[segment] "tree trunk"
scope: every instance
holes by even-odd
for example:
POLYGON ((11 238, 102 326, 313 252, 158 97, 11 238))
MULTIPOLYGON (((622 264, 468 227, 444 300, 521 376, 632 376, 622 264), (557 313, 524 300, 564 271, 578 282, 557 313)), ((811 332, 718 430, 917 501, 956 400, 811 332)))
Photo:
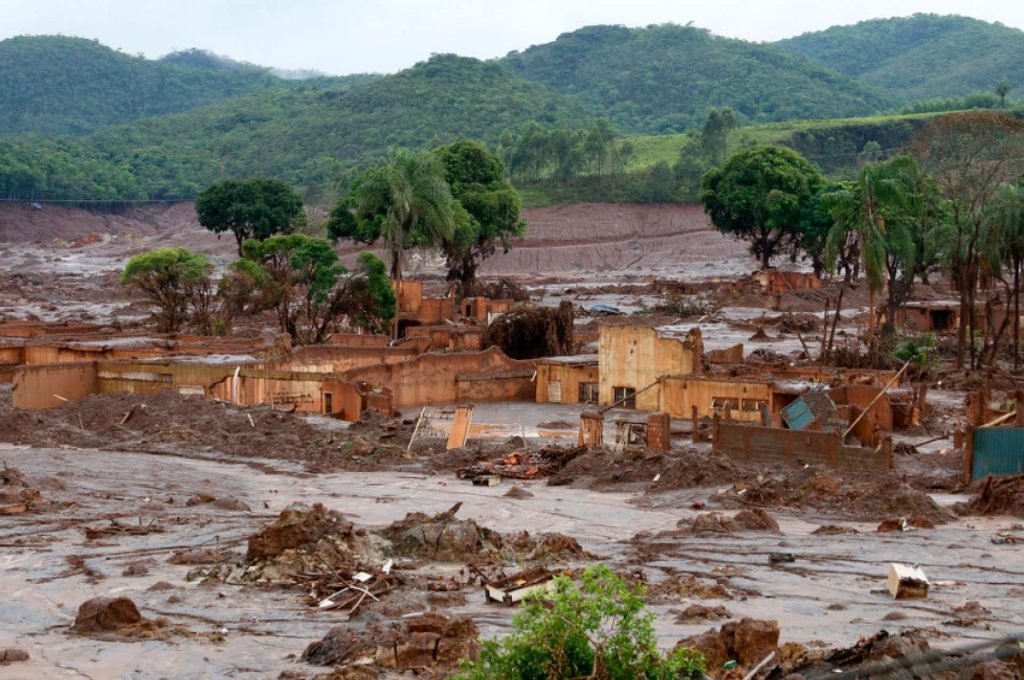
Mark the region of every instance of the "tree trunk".
POLYGON ((768 270, 770 266, 770 261, 771 257, 770 250, 766 247, 762 250, 761 257, 761 270, 768 270))
POLYGON ((827 350, 828 357, 832 355, 835 334, 842 306, 843 295, 845 291, 845 286, 841 286, 839 295, 837 300, 835 314, 833 319, 828 341, 827 350))
MULTIPOLYGON (((967 299, 967 294, 961 284, 960 297, 960 312, 958 320, 957 343, 957 351, 955 363, 955 368, 962 369, 964 365, 968 319, 966 311, 967 299)), ((958 283, 962 283, 962 280, 958 283)))
POLYGON ((1019 360, 1020 346, 1019 342, 1020 320, 1020 277, 1021 261, 1019 257, 1014 256, 1014 307, 1013 330, 1013 351, 1014 371, 1019 370, 1019 360))

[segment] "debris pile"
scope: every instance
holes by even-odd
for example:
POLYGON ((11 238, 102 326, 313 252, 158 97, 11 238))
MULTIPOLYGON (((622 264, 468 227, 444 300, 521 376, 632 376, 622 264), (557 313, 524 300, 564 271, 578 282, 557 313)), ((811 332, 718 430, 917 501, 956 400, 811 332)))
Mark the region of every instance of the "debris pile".
POLYGON ((112 635, 120 637, 149 639, 150 638, 164 638, 176 635, 190 636, 194 634, 186 628, 173 624, 166 618, 148 619, 142 616, 136 605, 129 597, 98 597, 87 600, 80 605, 72 629, 75 633, 92 636, 105 636, 112 635))
POLYGON ((306 579, 311 575, 336 577, 342 573, 350 573, 383 562, 381 547, 367 531, 356 528, 339 513, 327 509, 320 503, 311 507, 296 503, 282 511, 277 520, 249 538, 246 561, 251 566, 247 571, 247 580, 278 581, 293 581, 299 578, 306 579))
POLYGON ((484 348, 495 346, 500 348, 505 354, 514 359, 531 359, 572 354, 575 348, 574 337, 574 312, 572 302, 562 301, 557 309, 547 308, 524 309, 505 313, 496 319, 488 326, 483 339, 484 348))
POLYGON ((681 640, 676 646, 696 649, 704 654, 709 670, 721 669, 727 662, 734 661, 744 668, 753 668, 763 661, 769 654, 777 653, 780 630, 777 621, 744 618, 739 621, 730 621, 724 624, 717 630, 711 629, 702 634, 681 640))
POLYGON ((967 505, 968 513, 983 515, 1011 515, 1024 518, 1024 475, 1015 475, 1000 477, 988 476, 978 491, 970 500, 967 505))
POLYGON ((458 469, 455 474, 461 479, 473 479, 488 475, 496 475, 503 478, 524 479, 531 479, 553 475, 563 469, 567 464, 586 451, 586 447, 565 448, 556 446, 546 446, 538 451, 515 451, 501 457, 458 469))
POLYGON ((478 631, 474 622, 469 617, 449 617, 437 612, 429 612, 422 615, 389 624, 372 624, 368 627, 356 629, 340 626, 332 628, 322 640, 309 644, 302 656, 303 661, 314 665, 335 666, 337 672, 352 668, 361 671, 358 675, 346 675, 342 677, 376 678, 385 676, 388 672, 411 670, 431 670, 437 674, 456 669, 461 658, 475 658, 479 651, 478 631))
POLYGON ((943 524, 956 518, 952 512, 940 506, 925 492, 912 488, 891 473, 842 473, 832 470, 826 472, 814 467, 798 468, 779 467, 751 479, 737 483, 728 491, 716 498, 726 504, 735 503, 745 507, 753 505, 775 508, 798 509, 813 509, 822 514, 864 521, 878 521, 884 518, 902 517, 913 518, 920 523, 943 524))
POLYGON ((28 486, 18 468, 10 467, 4 462, 0 472, 0 515, 19 514, 26 512, 41 501, 41 495, 39 491, 28 486))
POLYGON ((0 418, 6 422, 0 433, 0 441, 42 447, 102 448, 107 450, 178 453, 182 450, 215 450, 231 456, 250 457, 254 455, 315 463, 322 457, 328 457, 337 466, 343 466, 348 458, 339 455, 347 438, 342 433, 322 430, 298 416, 265 406, 243 407, 194 395, 184 396, 168 389, 155 394, 106 393, 89 395, 80 400, 67 402, 59 408, 40 411, 15 410, 8 401, 0 404, 0 418))
POLYGON ((737 481, 750 474, 750 470, 739 465, 727 457, 693 449, 658 453, 637 449, 616 452, 609 447, 590 448, 569 461, 562 470, 550 479, 549 484, 565 484, 578 480, 593 488, 602 488, 619 484, 640 483, 647 485, 648 492, 668 491, 737 481))
MULTIPOLYGON (((732 518, 717 512, 703 513, 697 516, 690 524, 689 529, 691 533, 701 535, 718 535, 729 534, 739 531, 760 531, 781 534, 779 526, 775 519, 764 510, 759 508, 741 510, 732 518)), ((686 520, 680 520, 678 526, 686 525, 686 520)))
POLYGON ((706 581, 690 575, 673 575, 646 587, 645 598, 648 604, 675 604, 687 599, 732 599, 732 595, 727 588, 720 583, 706 581))
POLYGON ((404 518, 391 524, 379 533, 391 543, 390 551, 394 556, 444 562, 537 561, 551 562, 585 558, 589 555, 570 537, 559 534, 543 534, 534 537, 525 531, 504 537, 501 533, 479 525, 473 519, 461 520, 454 517, 462 506, 461 502, 444 512, 431 516, 421 513, 410 513, 404 518))

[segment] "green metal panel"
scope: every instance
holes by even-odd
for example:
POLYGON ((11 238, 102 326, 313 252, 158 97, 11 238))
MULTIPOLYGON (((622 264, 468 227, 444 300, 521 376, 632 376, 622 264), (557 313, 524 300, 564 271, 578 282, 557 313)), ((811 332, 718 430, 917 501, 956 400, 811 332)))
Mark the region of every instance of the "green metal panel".
POLYGON ((974 430, 974 448, 972 478, 978 479, 988 475, 1008 475, 1024 473, 1024 428, 987 427, 974 430))
POLYGON ((781 410, 781 416, 790 429, 799 430, 806 428, 815 420, 815 416, 806 402, 802 398, 798 398, 781 410))

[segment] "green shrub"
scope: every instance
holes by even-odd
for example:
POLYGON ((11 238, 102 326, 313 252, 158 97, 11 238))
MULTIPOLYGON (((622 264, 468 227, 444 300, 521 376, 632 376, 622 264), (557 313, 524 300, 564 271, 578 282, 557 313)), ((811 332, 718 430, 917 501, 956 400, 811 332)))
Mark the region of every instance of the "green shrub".
POLYGON ((666 658, 657 652, 652 614, 644 610, 643 586, 630 587, 604 564, 597 564, 585 569, 578 585, 566 577, 556 577, 553 591, 529 598, 515 618, 513 632, 503 639, 484 642, 478 660, 465 662, 462 671, 454 677, 464 680, 555 680, 582 677, 603 678, 609 680, 682 680, 702 677, 706 664, 699 652, 685 648, 676 650, 666 658))

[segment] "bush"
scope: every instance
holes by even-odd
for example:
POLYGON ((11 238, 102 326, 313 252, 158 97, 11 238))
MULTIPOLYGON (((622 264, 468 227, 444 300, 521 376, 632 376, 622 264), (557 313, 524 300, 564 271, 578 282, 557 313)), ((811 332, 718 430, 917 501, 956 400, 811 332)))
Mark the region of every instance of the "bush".
POLYGON ((615 680, 682 680, 701 677, 707 668, 703 656, 694 650, 681 648, 664 658, 657 650, 651 613, 644 611, 643 586, 630 587, 605 565, 597 564, 584 569, 578 585, 566 577, 557 577, 554 582, 555 591, 527 599, 521 612, 514 618, 514 631, 501 641, 485 641, 477 661, 465 661, 462 671, 454 677, 464 680, 552 680, 587 677, 615 680))

